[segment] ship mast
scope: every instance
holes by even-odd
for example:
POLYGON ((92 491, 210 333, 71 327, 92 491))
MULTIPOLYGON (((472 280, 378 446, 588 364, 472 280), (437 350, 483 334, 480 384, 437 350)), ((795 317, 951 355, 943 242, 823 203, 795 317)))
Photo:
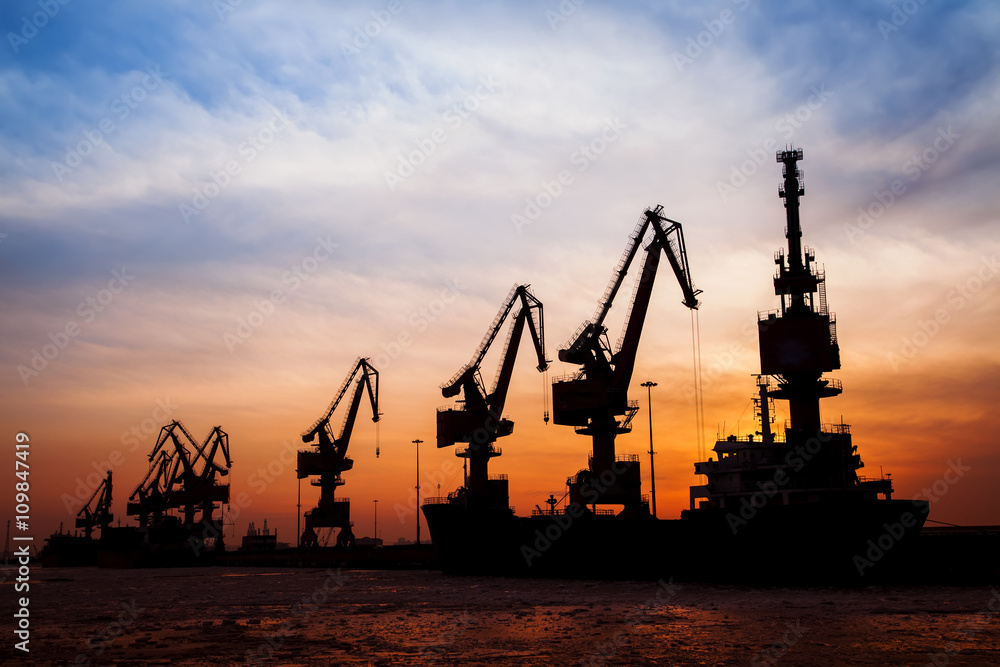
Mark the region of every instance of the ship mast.
POLYGON ((839 346, 836 337, 835 318, 827 309, 824 273, 816 268, 814 251, 801 245, 802 233, 799 214, 800 197, 804 195, 802 175, 796 163, 804 157, 801 149, 778 151, 776 158, 783 166, 783 181, 778 190, 779 197, 785 199, 787 254, 781 248, 775 255, 778 272, 774 279, 775 292, 781 299, 780 311, 761 314, 758 324, 762 374, 775 376, 779 386, 769 393, 773 398, 789 400, 790 430, 807 438, 816 435, 821 427, 819 399, 841 394, 840 383, 822 378, 822 373, 840 368, 839 346))

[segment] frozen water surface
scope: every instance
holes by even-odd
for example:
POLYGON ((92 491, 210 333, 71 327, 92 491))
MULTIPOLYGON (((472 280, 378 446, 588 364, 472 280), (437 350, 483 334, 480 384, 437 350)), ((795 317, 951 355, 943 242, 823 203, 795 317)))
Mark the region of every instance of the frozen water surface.
MULTIPOLYGON (((819 664, 887 665, 938 664, 1000 664, 1000 602, 1000 587, 765 588, 644 582, 576 581, 444 576, 438 572, 283 569, 262 570, 221 568, 144 570, 38 569, 30 585, 32 631, 28 663, 43 664, 196 665, 203 664, 333 665, 569 665, 573 664, 724 665, 819 664)), ((0 655, 22 661, 8 637, 0 655)))

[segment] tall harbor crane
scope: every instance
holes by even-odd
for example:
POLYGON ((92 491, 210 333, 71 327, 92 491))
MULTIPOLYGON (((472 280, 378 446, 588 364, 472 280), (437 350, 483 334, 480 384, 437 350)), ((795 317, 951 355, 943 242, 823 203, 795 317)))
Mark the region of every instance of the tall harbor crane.
POLYGON ((649 513, 643 504, 640 489, 640 465, 637 456, 618 459, 615 452, 615 436, 631 431, 630 423, 638 409, 637 402, 628 400, 627 393, 634 368, 637 351, 662 250, 681 287, 684 305, 690 309, 698 309, 697 295, 702 292, 694 288, 691 280, 681 224, 662 216, 662 205, 644 212, 628 241, 593 318, 582 325, 570 341, 558 354, 561 361, 581 365, 576 374, 553 381, 553 421, 557 424, 574 426, 579 434, 592 436, 593 448, 588 467, 569 480, 570 502, 582 505, 622 505, 627 514, 649 513), (644 256, 620 339, 615 347, 611 347, 604 322, 631 266, 650 228, 654 231, 644 248, 644 256))
POLYGON ((86 504, 77 515, 75 524, 77 528, 84 528, 86 538, 90 538, 94 527, 100 527, 103 532, 112 522, 114 518, 111 511, 112 499, 112 471, 108 470, 105 478, 96 489, 86 504))
POLYGON ((170 454, 164 450, 160 450, 155 456, 150 459, 151 464, 144 478, 140 482, 130 496, 126 508, 126 516, 137 516, 140 527, 145 528, 150 525, 150 518, 154 525, 161 522, 165 513, 168 509, 165 494, 174 462, 170 454))
POLYGON ((139 515, 140 525, 146 527, 149 523, 149 517, 153 516, 153 526, 160 524, 166 511, 183 510, 182 524, 185 530, 216 535, 216 549, 223 549, 221 520, 214 517, 215 508, 230 501, 230 485, 221 483, 217 478, 227 476, 232 465, 229 452, 228 436, 218 425, 212 429, 200 445, 181 422, 175 420, 162 427, 149 459, 151 464, 146 476, 133 492, 127 507, 127 515, 139 515), (216 460, 220 453, 224 459, 224 465, 216 460), (196 518, 200 509, 201 515, 200 521, 196 518))
MULTIPOLYGON (((462 394, 460 405, 441 408, 437 413, 437 447, 442 448, 468 442, 468 447, 456 452, 457 456, 467 459, 469 470, 465 500, 470 506, 507 509, 509 496, 506 476, 498 476, 492 480, 488 474, 489 459, 502 453, 494 444, 497 438, 508 436, 513 432, 513 422, 502 416, 522 333, 527 324, 535 351, 538 371, 543 372, 549 368, 544 349, 543 306, 526 285, 515 285, 510 291, 469 363, 465 365, 441 388, 443 396, 449 398, 462 394), (492 389, 487 390, 481 376, 481 363, 515 306, 519 306, 510 326, 492 389)), ((547 410, 544 417, 548 423, 547 410)))
POLYGON ((305 513, 305 528, 300 539, 301 546, 318 546, 316 528, 338 528, 337 546, 353 546, 355 540, 350 519, 350 500, 346 498, 334 499, 336 488, 344 484, 342 473, 353 468, 354 461, 347 454, 363 391, 367 390, 373 414, 372 421, 377 423, 381 416, 378 409, 379 373, 371 364, 369 358, 358 358, 326 411, 301 437, 306 444, 317 440, 314 450, 299 450, 297 457, 297 479, 302 479, 312 476, 319 476, 310 483, 321 488, 318 506, 305 513), (354 379, 358 378, 339 437, 333 435, 330 420, 354 379))

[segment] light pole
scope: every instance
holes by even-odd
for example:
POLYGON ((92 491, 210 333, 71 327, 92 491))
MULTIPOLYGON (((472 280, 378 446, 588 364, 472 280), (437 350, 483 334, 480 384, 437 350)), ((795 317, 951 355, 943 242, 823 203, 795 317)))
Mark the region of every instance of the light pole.
POLYGON ((420 496, 419 473, 419 446, 423 441, 419 439, 416 439, 412 441, 416 446, 416 492, 417 496, 416 531, 416 544, 420 546, 420 496))
POLYGON ((650 459, 651 489, 651 494, 652 514, 655 519, 657 517, 655 487, 654 457, 653 442, 652 424, 651 401, 651 388, 659 385, 650 381, 645 381, 640 386, 647 388, 649 419, 649 427, 650 447, 649 451, 650 459))
POLYGON ((374 533, 375 545, 377 546, 378 535, 377 528, 377 503, 380 502, 376 499, 373 500, 374 506, 374 533))

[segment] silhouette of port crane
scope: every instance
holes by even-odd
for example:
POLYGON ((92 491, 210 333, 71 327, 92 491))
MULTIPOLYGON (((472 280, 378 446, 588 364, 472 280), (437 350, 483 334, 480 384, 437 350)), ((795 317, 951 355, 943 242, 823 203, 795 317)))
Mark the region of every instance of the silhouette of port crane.
POLYGON ((694 288, 691 280, 681 224, 662 216, 662 205, 644 211, 627 243, 593 318, 583 323, 558 354, 560 361, 581 365, 577 373, 554 379, 552 387, 553 422, 557 424, 574 426, 579 434, 592 437, 593 447, 588 466, 568 480, 570 502, 582 505, 622 505, 625 515, 648 514, 649 508, 642 498, 640 488, 640 464, 637 456, 616 457, 615 436, 631 431, 630 423, 638 410, 638 403, 626 397, 662 251, 666 257, 681 287, 684 305, 690 309, 698 309, 697 295, 702 292, 694 288), (604 323, 634 259, 645 243, 645 253, 621 335, 615 347, 611 347, 604 323), (650 240, 645 240, 649 229, 653 229, 650 240))
MULTIPOLYGON (((440 408, 437 413, 437 448, 443 448, 467 442, 469 446, 456 452, 457 456, 467 459, 469 471, 467 486, 457 492, 459 498, 469 506, 507 510, 509 501, 507 476, 488 477, 489 459, 501 455, 501 449, 494 444, 498 438, 512 435, 514 423, 502 416, 522 333, 526 324, 535 348, 538 371, 545 372, 549 362, 545 359, 543 305, 532 293, 527 285, 515 285, 510 291, 469 363, 465 364, 441 389, 444 397, 464 396, 457 405, 440 408), (520 304, 510 326, 492 389, 487 390, 481 376, 481 363, 511 312, 520 304)), ((544 415, 546 424, 549 418, 547 410, 544 415)))
POLYGON ((170 510, 181 510, 183 514, 181 525, 185 531, 192 532, 199 528, 202 533, 216 535, 216 549, 222 550, 222 521, 213 517, 216 508, 230 501, 230 488, 228 483, 222 484, 218 478, 227 476, 232 465, 229 450, 228 436, 219 425, 212 429, 200 445, 180 421, 176 420, 162 427, 156 443, 149 456, 150 466, 146 475, 130 496, 125 512, 130 516, 138 516, 141 527, 156 527, 164 523, 170 510), (224 459, 224 465, 216 460, 220 453, 224 459), (200 510, 202 518, 196 519, 200 510))
POLYGON ((378 409, 379 374, 367 358, 358 358, 326 411, 301 437, 306 444, 316 440, 315 450, 300 450, 297 455, 297 476, 299 480, 313 476, 319 477, 310 484, 320 487, 320 496, 317 506, 305 513, 305 528, 300 538, 300 545, 304 547, 315 547, 319 545, 316 528, 338 528, 336 545, 340 547, 353 546, 355 542, 350 515, 350 500, 346 498, 335 499, 335 490, 344 484, 342 473, 353 468, 354 462, 347 454, 363 391, 367 390, 373 413, 372 421, 377 423, 381 416, 378 409), (355 387, 339 436, 335 437, 330 425, 333 414, 357 376, 355 387))

